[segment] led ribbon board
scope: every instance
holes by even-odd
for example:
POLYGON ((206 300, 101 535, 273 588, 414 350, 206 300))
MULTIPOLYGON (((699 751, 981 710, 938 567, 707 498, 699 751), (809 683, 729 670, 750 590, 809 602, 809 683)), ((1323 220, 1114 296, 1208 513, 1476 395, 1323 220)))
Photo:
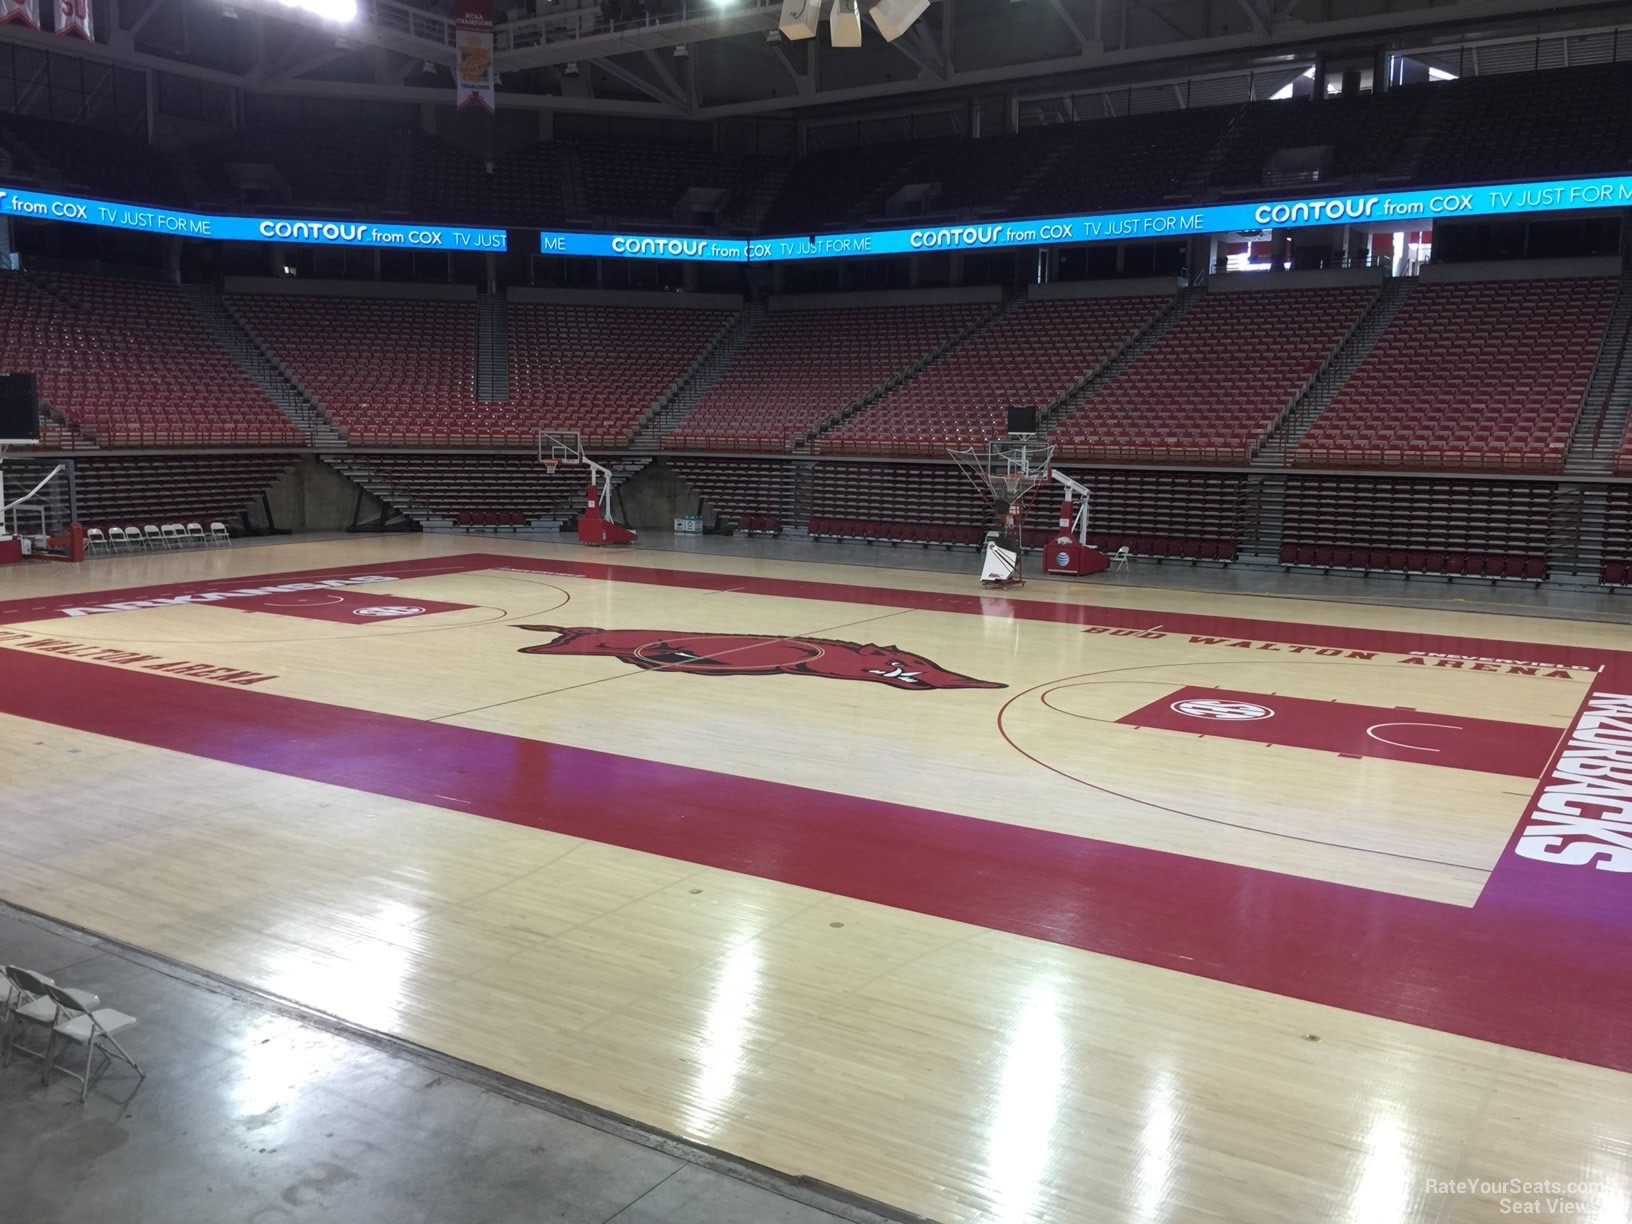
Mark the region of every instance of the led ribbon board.
POLYGON ((311 245, 402 248, 419 250, 503 252, 506 248, 506 231, 499 229, 278 217, 252 217, 194 213, 41 192, 0 188, 0 216, 46 220, 176 236, 231 241, 282 241, 311 245))
POLYGON ((1404 227, 1443 218, 1513 215, 1632 206, 1632 175, 1600 178, 1261 201, 1123 213, 1105 213, 1016 221, 733 240, 547 231, 541 235, 541 249, 546 253, 605 257, 750 262, 909 254, 931 251, 978 251, 1013 247, 1144 239, 1336 224, 1404 227))
POLYGON ((540 235, 540 252, 544 254, 613 258, 633 258, 717 262, 746 262, 749 258, 748 243, 742 240, 693 236, 633 235, 576 231, 542 231, 540 235))

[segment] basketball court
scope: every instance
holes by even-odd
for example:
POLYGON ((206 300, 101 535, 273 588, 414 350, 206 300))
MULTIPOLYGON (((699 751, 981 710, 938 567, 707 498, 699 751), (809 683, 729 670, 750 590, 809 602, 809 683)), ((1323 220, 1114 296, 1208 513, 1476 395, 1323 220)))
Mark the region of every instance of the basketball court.
POLYGON ((1485 1220, 1511 1214, 1511 1181, 1555 1185, 1577 1219, 1622 1220, 1632 1208, 1632 933, 1628 929, 1632 637, 1623 624, 1153 588, 1132 576, 982 591, 975 575, 694 552, 389 535, 27 568, 0 587, 0 747, 8 757, 0 898, 746 1158, 939 1220, 1485 1220))

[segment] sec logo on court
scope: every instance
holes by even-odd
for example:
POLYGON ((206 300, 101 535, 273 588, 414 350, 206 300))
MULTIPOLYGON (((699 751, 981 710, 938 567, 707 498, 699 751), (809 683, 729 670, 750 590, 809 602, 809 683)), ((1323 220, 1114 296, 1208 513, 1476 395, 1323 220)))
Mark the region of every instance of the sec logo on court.
POLYGON ((1173 703, 1170 708, 1176 712, 1194 718, 1219 721, 1243 721, 1269 718, 1274 716, 1274 710, 1252 702, 1211 699, 1190 699, 1173 703))
POLYGON ((423 607, 403 605, 378 605, 358 608, 353 610, 353 615, 364 617, 386 618, 401 617, 418 615, 426 611, 423 607))

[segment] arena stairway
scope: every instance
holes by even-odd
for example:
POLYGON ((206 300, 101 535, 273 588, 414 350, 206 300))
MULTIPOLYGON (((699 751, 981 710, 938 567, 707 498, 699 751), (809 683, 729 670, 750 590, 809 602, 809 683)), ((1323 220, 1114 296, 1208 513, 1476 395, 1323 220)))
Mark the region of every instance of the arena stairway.
POLYGON ((1409 182, 1416 179, 1423 155, 1437 137, 1450 104, 1449 96, 1444 90, 1429 89, 1410 134, 1400 146, 1394 159, 1381 177, 1385 181, 1409 182))
POLYGON ((1612 473, 1626 429, 1629 409, 1632 405, 1632 276, 1623 275, 1619 281, 1616 301, 1586 396, 1572 434, 1564 470, 1569 475, 1599 475, 1612 473))
POLYGON ((1345 385, 1387 327, 1410 292, 1412 281, 1406 277, 1385 281, 1372 304, 1307 388, 1278 420, 1253 457, 1254 466, 1285 467, 1297 444, 1345 385))
POLYGON ((1556 488, 1550 519, 1549 545, 1549 576, 1557 580, 1596 585, 1600 581, 1606 557, 1606 539, 1609 511, 1605 485, 1561 483, 1556 488))
POLYGON ((761 232, 767 214, 781 192, 791 171, 791 166, 785 165, 768 169, 759 177, 749 198, 739 208, 733 200, 728 205, 732 230, 740 229, 752 233, 761 232))
POLYGON ((1242 532, 1237 560, 1240 564, 1265 566, 1278 565, 1284 534, 1286 489, 1287 479, 1279 474, 1248 477, 1244 498, 1246 523, 1242 532))
POLYGON ((796 459, 793 464, 792 479, 792 500, 790 517, 783 525, 783 535, 803 538, 809 536, 809 525, 814 501, 815 461, 808 459, 796 459))
POLYGON ((1175 197, 1187 201, 1200 201, 1204 198, 1211 198, 1209 187, 1213 174, 1224 160, 1234 149, 1241 136, 1240 125, 1245 108, 1238 106, 1235 114, 1219 136, 1196 161, 1179 185, 1175 197))
POLYGON ((503 294, 489 293, 478 297, 477 326, 477 363, 475 387, 475 399, 484 402, 508 401, 510 397, 507 313, 506 299, 503 294))
POLYGON ((643 422, 629 443, 628 451, 639 454, 656 454, 662 438, 676 428, 691 412, 729 367, 746 339, 766 316, 766 308, 758 304, 747 304, 729 327, 723 330, 669 397, 643 422))
POLYGON ((212 286, 185 284, 180 289, 217 342, 270 398, 287 419, 305 434, 316 450, 338 450, 345 446, 337 427, 272 358, 234 314, 212 286))
POLYGON ((923 355, 914 363, 829 415, 806 434, 794 440, 793 449, 796 453, 809 453, 816 439, 878 402, 898 387, 913 380, 942 360, 956 352, 983 330, 1005 316, 1014 307, 1025 300, 1023 293, 1009 295, 997 308, 982 315, 939 348, 923 355))
POLYGON ((1038 422, 1039 432, 1046 436, 1051 433, 1053 426, 1069 415, 1098 390, 1134 363, 1176 323, 1180 320, 1204 290, 1193 288, 1176 293, 1167 307, 1113 357, 1095 369, 1086 372, 1080 381, 1050 404, 1042 407, 1038 422))

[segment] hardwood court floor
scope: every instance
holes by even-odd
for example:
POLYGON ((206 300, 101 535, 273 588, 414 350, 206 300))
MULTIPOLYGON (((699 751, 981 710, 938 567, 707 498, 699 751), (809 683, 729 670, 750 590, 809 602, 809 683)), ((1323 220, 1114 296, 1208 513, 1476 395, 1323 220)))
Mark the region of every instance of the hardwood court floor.
POLYGON ((133 558, 0 575, 0 897, 789 1172, 811 1176, 939 1220, 1476 1221, 1524 1210, 1608 1222, 1632 1217, 1632 904, 1616 852, 1629 835, 1605 816, 1620 776, 1559 782, 1593 735, 1610 736, 1632 682, 1632 634, 1622 625, 1086 583, 1042 583, 992 598, 964 574, 434 537, 391 537, 133 558), (1537 816, 1542 779, 1577 787, 1575 816, 1537 816))

